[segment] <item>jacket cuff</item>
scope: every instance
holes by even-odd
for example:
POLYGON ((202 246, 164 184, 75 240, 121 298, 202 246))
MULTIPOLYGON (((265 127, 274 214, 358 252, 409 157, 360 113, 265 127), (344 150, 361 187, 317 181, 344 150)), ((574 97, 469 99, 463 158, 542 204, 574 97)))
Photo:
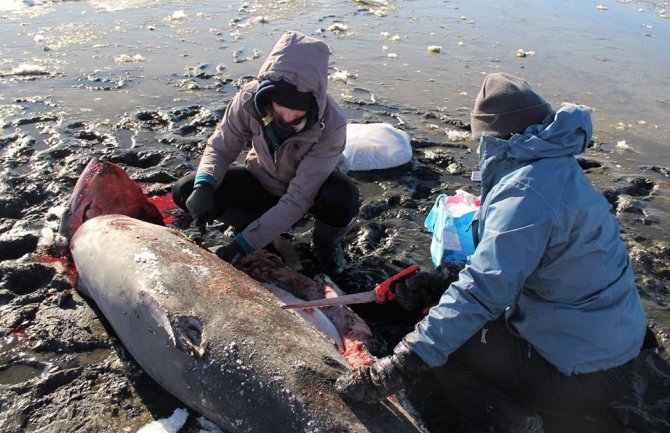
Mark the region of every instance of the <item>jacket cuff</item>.
POLYGON ((250 254, 254 252, 255 248, 246 240, 242 234, 243 233, 239 233, 239 234, 235 236, 234 241, 236 243, 241 247, 245 254, 250 254))
POLYGON ((199 174, 195 176, 194 185, 196 185, 200 183, 205 183, 209 184, 216 189, 217 184, 216 179, 212 176, 208 174, 199 174))

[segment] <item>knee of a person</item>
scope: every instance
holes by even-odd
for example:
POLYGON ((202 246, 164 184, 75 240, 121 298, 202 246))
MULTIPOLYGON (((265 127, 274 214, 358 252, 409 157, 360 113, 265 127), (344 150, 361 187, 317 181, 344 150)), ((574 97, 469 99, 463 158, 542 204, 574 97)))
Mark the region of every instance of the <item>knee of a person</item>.
POLYGON ((176 204, 180 207, 183 208, 185 204, 185 200, 183 197, 182 190, 180 187, 179 182, 175 182, 172 187, 171 190, 172 198, 175 203, 176 204))
POLYGON ((341 195, 336 203, 337 208, 340 209, 344 220, 346 220, 344 224, 345 225, 349 224, 352 219, 357 217, 359 213, 360 209, 360 200, 358 196, 358 191, 356 188, 355 190, 346 195, 341 195))
POLYGON ((185 176, 174 183, 171 189, 171 192, 173 200, 178 206, 184 209, 185 207, 186 200, 192 191, 193 189, 193 181, 192 176, 185 176))
POLYGON ((334 172, 327 180, 321 188, 320 195, 327 197, 329 202, 333 203, 338 208, 350 208, 357 207, 360 201, 358 189, 351 178, 339 172, 334 172))
POLYGON ((343 179, 340 183, 339 196, 343 202, 350 205, 359 206, 360 202, 359 191, 352 179, 345 175, 342 175, 343 179))

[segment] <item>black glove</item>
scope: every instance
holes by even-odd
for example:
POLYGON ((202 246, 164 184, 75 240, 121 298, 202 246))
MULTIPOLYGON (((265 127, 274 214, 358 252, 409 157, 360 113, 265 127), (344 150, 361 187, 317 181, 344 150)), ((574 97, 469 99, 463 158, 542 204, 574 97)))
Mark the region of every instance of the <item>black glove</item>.
POLYGON ((383 358, 377 361, 370 366, 359 367, 338 378, 336 384, 337 392, 347 400, 371 403, 376 402, 396 392, 415 381, 421 373, 428 371, 429 367, 419 356, 415 354, 403 340, 394 348, 394 354, 383 358))
POLYGON ((409 311, 415 311, 420 310, 438 303, 441 296, 447 288, 445 276, 442 272, 438 271, 432 272, 419 272, 414 274, 407 278, 400 279, 392 284, 391 288, 396 297, 396 301, 400 306, 409 311))
POLYGON ((245 253, 241 246, 237 242, 233 241, 225 245, 220 247, 214 252, 217 256, 231 264, 234 265, 245 255, 245 253))
POLYGON ((207 223, 211 224, 213 221, 216 213, 215 206, 215 189, 211 184, 204 182, 196 184, 193 191, 186 201, 186 206, 194 220, 196 226, 201 229, 204 229, 207 223))

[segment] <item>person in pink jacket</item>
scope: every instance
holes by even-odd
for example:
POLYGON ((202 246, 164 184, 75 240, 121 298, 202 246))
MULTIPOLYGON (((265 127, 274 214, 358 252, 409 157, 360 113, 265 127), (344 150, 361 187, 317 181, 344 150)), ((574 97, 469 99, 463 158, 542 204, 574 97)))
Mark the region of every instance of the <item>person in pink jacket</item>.
POLYGON ((343 238, 356 220, 360 205, 358 189, 346 173, 346 160, 343 155, 346 139, 346 119, 342 110, 327 93, 329 48, 323 41, 290 30, 282 35, 261 68, 256 79, 244 85, 230 102, 221 121, 209 139, 196 172, 179 179, 172 188, 174 202, 190 213, 200 228, 218 218, 226 222, 228 216, 244 214, 245 218, 232 224, 241 230, 232 242, 219 248, 216 254, 233 264, 242 256, 264 247, 308 213, 314 216, 315 220, 312 242, 317 265, 321 271, 333 274, 341 273, 346 263, 343 248, 343 238), (248 143, 251 147, 247 154, 245 167, 234 163, 248 143))

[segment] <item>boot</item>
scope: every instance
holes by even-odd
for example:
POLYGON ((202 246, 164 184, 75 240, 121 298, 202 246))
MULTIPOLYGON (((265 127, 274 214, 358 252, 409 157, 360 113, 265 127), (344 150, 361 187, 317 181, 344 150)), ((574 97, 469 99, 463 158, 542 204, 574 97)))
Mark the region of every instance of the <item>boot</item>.
POLYGON ((334 227, 326 224, 318 220, 315 221, 312 239, 312 248, 315 258, 315 263, 321 272, 331 275, 336 275, 341 274, 346 266, 346 259, 344 253, 343 244, 344 238, 351 229, 357 219, 354 218, 346 227, 334 227))

